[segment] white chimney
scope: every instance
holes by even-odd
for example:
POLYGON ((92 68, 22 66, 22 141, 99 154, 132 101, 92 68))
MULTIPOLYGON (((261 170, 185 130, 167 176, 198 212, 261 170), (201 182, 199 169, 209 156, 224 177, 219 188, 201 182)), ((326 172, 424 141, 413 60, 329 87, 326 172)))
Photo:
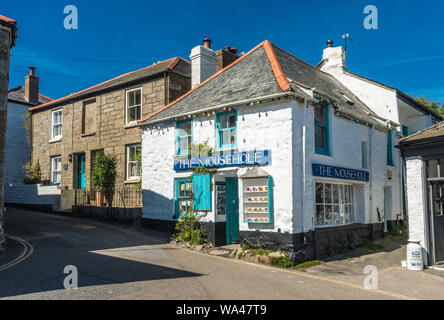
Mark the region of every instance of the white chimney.
POLYGON ((195 47, 191 50, 190 58, 191 62, 191 72, 192 88, 198 85, 207 79, 215 73, 216 73, 217 59, 216 54, 211 48, 211 40, 208 38, 204 38, 204 46, 199 45, 195 47))
POLYGON ((323 63, 320 69, 327 72, 333 72, 337 71, 341 72, 347 69, 346 60, 346 52, 342 46, 337 47, 333 47, 333 41, 329 40, 327 43, 327 47, 323 51, 323 58, 322 56, 323 63))

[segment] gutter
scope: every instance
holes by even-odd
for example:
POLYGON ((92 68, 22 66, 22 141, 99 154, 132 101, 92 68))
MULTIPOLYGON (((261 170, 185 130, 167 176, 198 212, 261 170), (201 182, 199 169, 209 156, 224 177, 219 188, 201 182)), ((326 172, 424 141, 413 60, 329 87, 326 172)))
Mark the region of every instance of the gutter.
POLYGON ((154 124, 162 122, 169 121, 173 117, 185 117, 193 114, 197 114, 201 113, 214 111, 225 107, 229 107, 234 105, 238 105, 247 104, 259 101, 266 100, 270 100, 276 98, 286 97, 299 98, 310 99, 311 102, 317 102, 317 100, 311 97, 305 97, 299 94, 292 92, 284 92, 260 97, 258 97, 236 101, 222 104, 215 106, 197 110, 190 112, 185 113, 177 114, 173 116, 166 117, 150 122, 145 122, 141 123, 137 126, 143 127, 154 124))

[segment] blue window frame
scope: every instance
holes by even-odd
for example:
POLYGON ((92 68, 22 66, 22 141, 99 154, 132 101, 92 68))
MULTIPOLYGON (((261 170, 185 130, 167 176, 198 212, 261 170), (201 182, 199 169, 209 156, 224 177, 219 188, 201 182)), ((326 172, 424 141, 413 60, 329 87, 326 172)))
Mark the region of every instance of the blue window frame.
POLYGON ((230 112, 225 112, 217 114, 217 145, 219 149, 228 149, 235 148, 237 144, 237 137, 236 133, 237 125, 237 116, 236 111, 228 111, 230 112))
POLYGON ((191 178, 184 178, 180 179, 176 179, 175 182, 175 219, 180 218, 182 215, 191 214, 193 209, 192 204, 192 198, 191 200, 192 192, 192 183, 191 178))
POLYGON ((192 140, 192 120, 186 120, 182 121, 178 121, 176 125, 177 137, 177 143, 176 141, 177 149, 177 154, 180 155, 186 155, 190 154, 190 147, 192 140))
POLYGON ((330 155, 329 136, 329 113, 328 104, 325 102, 321 102, 314 107, 315 130, 315 152, 319 154, 330 155))
POLYGON ((393 155, 393 150, 392 135, 392 131, 390 130, 387 135, 387 165, 392 166, 394 166, 393 155))
POLYGON ((406 125, 402 125, 402 133, 404 137, 408 136, 409 134, 409 130, 407 126, 406 125))

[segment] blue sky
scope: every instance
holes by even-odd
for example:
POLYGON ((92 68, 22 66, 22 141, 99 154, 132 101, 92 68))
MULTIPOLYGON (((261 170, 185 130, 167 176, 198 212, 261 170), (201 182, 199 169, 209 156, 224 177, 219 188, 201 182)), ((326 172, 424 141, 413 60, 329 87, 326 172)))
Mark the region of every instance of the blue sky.
POLYGON ((126 72, 135 70, 161 60, 176 56, 188 58, 191 48, 201 43, 204 36, 213 39, 212 49, 220 49, 227 45, 238 48, 240 52, 247 52, 256 45, 266 39, 313 65, 320 61, 327 39, 334 40, 335 46, 343 44, 342 34, 349 33, 354 41, 349 43, 347 60, 349 70, 395 87, 411 95, 422 96, 444 102, 444 49, 442 16, 444 12, 444 2, 424 0, 416 4, 406 1, 362 1, 358 0, 278 1, 207 1, 98 1, 90 0, 91 1, 1 1, 0 14, 17 20, 19 29, 17 43, 12 52, 11 65, 10 88, 22 85, 29 66, 38 67, 36 72, 40 79, 40 92, 52 98, 58 98, 85 88, 126 72), (78 30, 64 30, 63 23, 65 16, 63 10, 66 5, 74 5, 78 8, 79 20, 78 30), (366 30, 363 25, 365 5, 376 5, 379 15, 378 30, 366 30))

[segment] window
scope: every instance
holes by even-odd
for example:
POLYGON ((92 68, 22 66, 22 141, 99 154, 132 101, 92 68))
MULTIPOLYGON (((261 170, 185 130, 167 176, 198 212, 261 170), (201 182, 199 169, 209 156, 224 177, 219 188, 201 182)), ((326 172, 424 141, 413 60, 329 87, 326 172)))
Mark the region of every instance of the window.
POLYGON ((52 111, 52 129, 51 138, 52 140, 61 139, 62 137, 62 129, 63 115, 63 111, 62 109, 58 109, 60 110, 52 111))
POLYGON ((315 106, 314 110, 315 126, 315 152, 319 154, 330 155, 329 142, 329 123, 328 110, 328 106, 326 102, 322 102, 315 106))
POLYGON ((139 89, 134 89, 126 92, 126 123, 136 122, 137 120, 141 119, 141 94, 142 88, 137 88, 139 89))
POLYGON ((353 185, 341 184, 320 183, 316 183, 316 226, 326 226, 341 225, 351 223, 354 221, 353 189, 353 185))
POLYGON ((235 148, 237 143, 236 134, 237 116, 235 111, 220 113, 217 116, 217 120, 218 146, 220 149, 231 148, 235 148))
POLYGON ((409 130, 407 126, 406 125, 402 125, 402 133, 404 137, 408 136, 409 134, 409 130))
POLYGON ((186 155, 190 153, 190 147, 192 140, 192 120, 187 120, 183 121, 177 122, 177 154, 180 155, 186 155))
POLYGON ((127 152, 126 156, 127 162, 127 179, 131 180, 132 179, 136 179, 140 178, 141 174, 140 160, 141 152, 141 145, 139 144, 135 144, 137 145, 133 145, 127 146, 127 152))
POLYGON ((61 182, 61 157, 59 156, 55 156, 57 157, 51 157, 51 163, 50 161, 51 169, 51 183, 54 184, 60 184, 61 182))
POLYGON ((361 144, 362 162, 362 168, 364 169, 368 169, 368 156, 367 143, 366 141, 362 141, 361 144))
POLYGON ((392 131, 390 130, 387 135, 387 165, 392 166, 394 166, 393 157, 392 137, 392 131))
POLYGON ((186 178, 184 179, 175 179, 175 200, 176 206, 175 217, 178 218, 185 214, 190 214, 192 211, 192 201, 191 197, 192 193, 192 184, 191 179, 186 178))

